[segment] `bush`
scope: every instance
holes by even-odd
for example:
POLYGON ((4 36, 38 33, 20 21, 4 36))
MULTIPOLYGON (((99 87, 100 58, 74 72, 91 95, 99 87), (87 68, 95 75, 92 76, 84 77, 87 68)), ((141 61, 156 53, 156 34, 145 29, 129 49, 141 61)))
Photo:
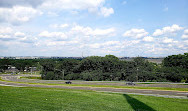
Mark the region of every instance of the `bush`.
POLYGON ((45 80, 54 80, 55 78, 54 72, 50 71, 51 72, 47 72, 47 73, 44 77, 45 80))

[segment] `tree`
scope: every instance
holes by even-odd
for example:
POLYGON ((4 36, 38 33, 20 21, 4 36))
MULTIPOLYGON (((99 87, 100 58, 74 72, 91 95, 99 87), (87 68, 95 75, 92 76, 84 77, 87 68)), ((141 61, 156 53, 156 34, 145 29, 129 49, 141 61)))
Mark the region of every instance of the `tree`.
POLYGON ((154 74, 153 72, 154 66, 152 63, 150 63, 143 58, 139 57, 135 57, 137 58, 133 58, 135 59, 127 64, 126 76, 126 80, 131 81, 144 81, 151 80, 153 78, 154 74))

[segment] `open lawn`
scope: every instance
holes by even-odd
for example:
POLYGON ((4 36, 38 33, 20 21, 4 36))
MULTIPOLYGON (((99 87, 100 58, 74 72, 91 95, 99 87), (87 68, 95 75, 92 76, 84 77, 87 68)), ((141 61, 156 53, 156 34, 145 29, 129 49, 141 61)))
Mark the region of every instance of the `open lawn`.
POLYGON ((73 110, 80 111, 86 110, 97 111, 101 111, 105 110, 112 111, 129 111, 133 110, 144 111, 184 111, 188 110, 188 100, 186 99, 165 98, 139 95, 122 94, 112 93, 107 93, 90 91, 74 90, 67 89, 45 88, 41 88, 19 87, 14 87, 0 86, 0 110, 4 111, 23 111, 21 110, 29 111, 36 110, 34 111, 41 110, 65 110, 69 111, 73 110))

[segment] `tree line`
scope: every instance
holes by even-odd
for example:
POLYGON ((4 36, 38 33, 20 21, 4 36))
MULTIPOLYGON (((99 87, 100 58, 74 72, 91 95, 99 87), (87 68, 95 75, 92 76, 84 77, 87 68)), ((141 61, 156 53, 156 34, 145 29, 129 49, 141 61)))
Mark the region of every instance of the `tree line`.
POLYGON ((137 57, 132 61, 125 61, 119 60, 116 56, 112 55, 107 55, 104 57, 96 56, 92 56, 85 58, 81 60, 71 59, 46 59, 24 60, 14 60, 6 59, 8 60, 1 59, 0 62, 0 67, 1 69, 6 68, 6 64, 13 65, 19 69, 22 70, 26 67, 33 66, 38 66, 41 71, 41 75, 42 79, 49 80, 75 80, 98 81, 137 81, 144 82, 148 81, 155 82, 165 82, 169 81, 174 82, 188 82, 188 53, 183 54, 175 55, 174 55, 166 57, 163 61, 162 64, 158 64, 149 62, 143 58, 141 57, 137 57))

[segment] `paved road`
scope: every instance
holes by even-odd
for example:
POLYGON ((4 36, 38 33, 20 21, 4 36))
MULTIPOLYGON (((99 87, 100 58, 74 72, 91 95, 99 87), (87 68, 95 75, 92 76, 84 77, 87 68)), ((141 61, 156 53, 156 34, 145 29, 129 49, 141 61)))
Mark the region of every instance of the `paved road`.
MULTIPOLYGON (((52 85, 45 85, 29 84, 20 83, 10 82, 0 81, 0 85, 2 86, 5 85, 17 87, 37 87, 52 88, 56 88, 71 89, 88 90, 97 91, 106 92, 110 92, 127 93, 141 94, 152 95, 159 95, 168 96, 166 95, 171 96, 176 96, 180 98, 182 97, 183 98, 187 98, 188 94, 188 91, 171 91, 157 90, 141 89, 133 89, 117 88, 108 88, 94 87, 90 87, 74 86, 68 86, 52 85)), ((6 80, 8 78, 10 80, 17 78, 17 76, 6 76, 6 80)))

